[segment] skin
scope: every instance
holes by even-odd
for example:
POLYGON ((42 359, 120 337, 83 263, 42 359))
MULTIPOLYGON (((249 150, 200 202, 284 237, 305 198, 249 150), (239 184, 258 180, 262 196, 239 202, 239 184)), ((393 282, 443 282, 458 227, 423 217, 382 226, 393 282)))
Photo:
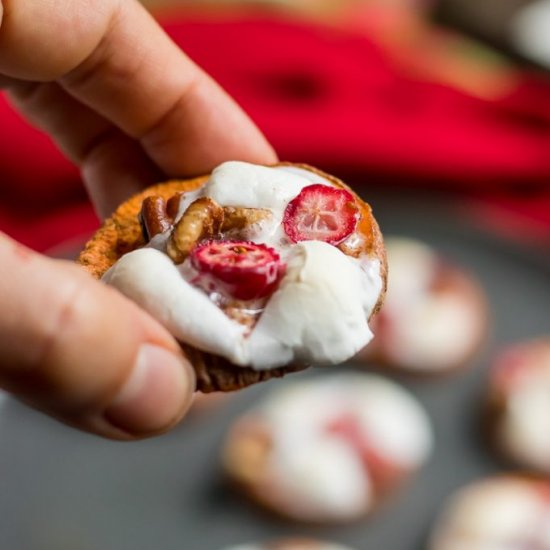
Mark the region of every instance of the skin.
MULTIPOLYGON (((0 0, 0 87, 5 89, 10 100, 32 123, 49 133, 65 154, 80 166, 87 189, 101 217, 109 215, 116 205, 145 186, 171 176, 191 176, 209 172, 222 161, 232 159, 261 163, 277 162, 274 151, 248 117, 218 85, 175 46, 147 12, 135 0, 92 0, 84 3, 65 0, 0 0)), ((39 255, 0 233, 0 302, 4 308, 0 320, 0 385, 28 404, 77 428, 115 439, 136 439, 167 431, 181 419, 191 403, 195 382, 193 371, 172 337, 153 319, 115 291, 95 281, 75 265, 39 255)))

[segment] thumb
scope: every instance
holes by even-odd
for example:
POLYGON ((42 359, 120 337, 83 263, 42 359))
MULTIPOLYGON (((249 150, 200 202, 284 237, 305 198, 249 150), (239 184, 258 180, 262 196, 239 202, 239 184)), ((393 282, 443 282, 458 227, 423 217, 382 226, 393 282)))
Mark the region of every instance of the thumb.
POLYGON ((78 428, 116 439, 132 439, 165 431, 179 421, 190 405, 195 384, 194 372, 175 341, 164 328, 116 291, 97 282, 74 264, 48 259, 25 248, 0 233, 0 302, 3 306, 3 314, 0 318, 0 386, 34 407, 78 428))

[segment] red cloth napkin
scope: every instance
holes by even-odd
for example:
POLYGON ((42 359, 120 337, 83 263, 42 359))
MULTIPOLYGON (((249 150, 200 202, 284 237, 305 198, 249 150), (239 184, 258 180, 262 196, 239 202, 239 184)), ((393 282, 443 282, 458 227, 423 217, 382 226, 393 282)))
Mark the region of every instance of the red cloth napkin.
MULTIPOLYGON (((514 92, 503 100, 491 102, 475 98, 450 88, 413 78, 402 73, 367 37, 313 24, 253 17, 237 20, 169 21, 164 26, 178 44, 230 92, 260 126, 283 159, 310 163, 365 185, 391 184, 404 186, 417 185, 498 194, 495 205, 506 211, 521 211, 525 225, 535 219, 538 230, 550 231, 550 86, 546 81, 526 76, 514 92), (531 191, 524 200, 523 189, 531 191)), ((77 172, 45 136, 29 127, 0 97, 0 228, 36 249, 43 250, 65 240, 92 231, 98 224, 82 190, 77 172)))

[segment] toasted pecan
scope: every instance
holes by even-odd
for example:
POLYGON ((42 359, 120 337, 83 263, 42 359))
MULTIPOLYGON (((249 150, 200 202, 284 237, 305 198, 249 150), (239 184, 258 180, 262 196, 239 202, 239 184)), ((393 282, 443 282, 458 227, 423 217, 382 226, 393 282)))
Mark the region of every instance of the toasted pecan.
POLYGON ((167 200, 166 207, 166 211, 169 217, 174 221, 176 220, 178 214, 181 201, 182 197, 186 194, 182 191, 178 191, 167 200))
POLYGON ((222 233, 233 231, 239 231, 265 220, 272 216, 272 212, 268 209, 236 207, 232 206, 227 206, 223 208, 224 213, 224 217, 221 229, 222 233))
POLYGON ((196 200, 191 204, 177 223, 167 244, 167 252, 171 259, 177 264, 182 263, 189 254, 194 246, 202 240, 213 238, 219 234, 223 222, 224 216, 223 208, 212 199, 207 197, 203 197, 196 200))
POLYGON ((140 216, 140 222, 141 222, 145 241, 149 240, 156 235, 169 230, 172 226, 172 222, 169 218, 166 211, 166 202, 164 198, 158 195, 154 195, 145 198, 143 201, 140 216))

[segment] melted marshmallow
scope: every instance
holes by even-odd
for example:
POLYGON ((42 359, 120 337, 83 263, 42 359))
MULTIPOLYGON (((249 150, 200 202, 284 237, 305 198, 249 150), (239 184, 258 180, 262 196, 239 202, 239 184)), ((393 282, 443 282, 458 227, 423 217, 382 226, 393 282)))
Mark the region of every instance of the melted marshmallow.
POLYGON ((142 248, 122 257, 113 268, 108 271, 104 278, 105 282, 121 290, 128 297, 137 303, 159 321, 178 339, 199 347, 215 350, 220 355, 229 356, 236 363, 243 363, 243 350, 236 345, 244 340, 244 327, 232 321, 217 307, 213 304, 206 294, 183 280, 178 269, 167 255, 152 248, 142 248), (208 331, 196 320, 202 318, 208 318, 208 331), (189 315, 190 310, 194 315, 189 315))
POLYGON ((368 291, 365 273, 357 263, 349 260, 341 251, 326 243, 314 241, 295 244, 287 265, 287 273, 276 292, 272 296, 248 342, 250 352, 251 364, 256 368, 268 367, 288 363, 295 359, 306 361, 337 363, 348 359, 351 347, 372 336, 366 320, 374 305, 374 295, 368 291))
POLYGON ((344 519, 362 514, 372 506, 374 499, 373 480, 357 450, 343 438, 328 431, 327 427, 335 418, 350 413, 359 421, 360 429, 380 457, 406 471, 415 470, 427 459, 432 447, 432 435, 427 415, 413 397, 398 385, 375 375, 347 374, 305 382, 289 384, 274 392, 263 404, 258 412, 268 424, 273 443, 270 459, 271 467, 280 483, 309 509, 320 515, 344 519))
POLYGON ((116 287, 163 323, 176 338, 197 348, 226 358, 237 365, 250 366, 258 370, 279 367, 294 361, 325 363, 341 362, 352 356, 372 338, 367 322, 382 289, 379 260, 364 256, 358 259, 347 256, 335 247, 321 242, 309 241, 293 244, 287 237, 281 224, 286 205, 306 186, 315 181, 330 185, 328 181, 304 170, 291 167, 270 168, 239 162, 227 162, 214 170, 207 184, 197 192, 184 195, 180 207, 180 215, 197 196, 209 196, 221 205, 271 209, 272 217, 249 229, 248 239, 275 248, 288 265, 279 287, 269 300, 254 330, 248 337, 243 327, 230 319, 204 294, 188 283, 182 276, 188 265, 176 266, 160 251, 168 235, 157 236, 148 247, 123 256, 104 276, 106 282, 116 287))

